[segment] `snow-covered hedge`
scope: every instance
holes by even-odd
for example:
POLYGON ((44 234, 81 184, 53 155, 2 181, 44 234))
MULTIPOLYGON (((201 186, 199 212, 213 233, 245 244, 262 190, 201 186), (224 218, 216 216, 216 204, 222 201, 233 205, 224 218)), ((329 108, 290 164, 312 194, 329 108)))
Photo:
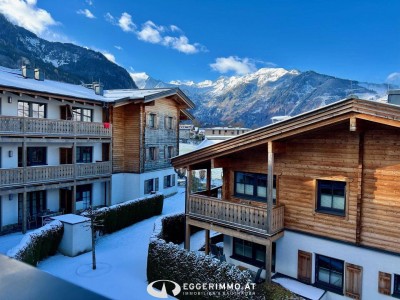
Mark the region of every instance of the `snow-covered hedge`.
MULTIPOLYGON (((101 208, 93 211, 97 220, 103 223, 100 230, 104 233, 111 233, 129 226, 145 219, 161 214, 163 206, 164 197, 161 193, 148 196, 107 207, 101 208)), ((85 212, 81 214, 85 217, 85 212)))
POLYGON ((24 262, 34 266, 40 261, 47 257, 55 254, 61 241, 63 234, 64 229, 62 223, 56 220, 48 224, 29 233, 25 234, 20 243, 15 247, 9 250, 7 254, 8 256, 24 262))
MULTIPOLYGON (((206 283, 223 284, 234 283, 239 284, 243 287, 252 280, 249 271, 241 271, 237 267, 218 260, 202 253, 188 251, 171 242, 172 241, 179 243, 183 241, 184 237, 185 214, 174 214, 159 219, 155 222, 153 234, 150 240, 147 262, 147 278, 149 283, 158 280, 169 280, 174 281, 181 286, 185 283, 202 284, 206 283)), ((219 294, 217 299, 251 299, 253 295, 244 295, 240 292, 228 293, 224 295, 219 294)), ((182 293, 176 296, 178 299, 212 299, 216 297, 211 294, 193 295, 186 296, 182 293)))

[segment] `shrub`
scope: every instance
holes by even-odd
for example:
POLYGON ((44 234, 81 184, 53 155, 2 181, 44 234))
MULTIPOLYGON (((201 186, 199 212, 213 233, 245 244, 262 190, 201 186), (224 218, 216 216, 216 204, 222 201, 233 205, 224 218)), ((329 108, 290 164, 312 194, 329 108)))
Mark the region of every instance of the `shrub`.
MULTIPOLYGON (((199 284, 209 283, 216 284, 239 284, 243 287, 250 284, 251 278, 250 272, 245 271, 243 272, 235 266, 226 263, 222 263, 208 255, 185 250, 172 243, 166 243, 163 239, 152 238, 149 245, 147 264, 147 278, 150 283, 157 280, 170 280, 176 282, 182 287, 184 283, 199 284)), ((200 293, 200 295, 185 295, 181 293, 175 296, 180 299, 252 299, 253 290, 249 289, 247 295, 245 290, 242 290, 225 293, 222 291, 218 294, 213 294, 214 291, 209 290, 210 294, 204 293, 200 293)))
POLYGON ((62 223, 56 220, 32 232, 25 234, 23 238, 19 244, 15 247, 8 251, 7 255, 11 257, 29 264, 35 266, 42 260, 47 257, 55 254, 61 241, 63 234, 64 229, 62 223))
MULTIPOLYGON (((156 215, 158 215, 162 212, 164 196, 160 194, 156 194, 150 196, 129 201, 108 207, 98 209, 93 212, 97 220, 103 225, 100 230, 103 233, 112 233, 119 230, 134 224, 138 222, 156 215)), ((81 214, 85 217, 85 211, 81 214)))
MULTIPOLYGON (((187 251, 172 243, 166 241, 174 241, 179 244, 184 240, 185 214, 174 214, 158 219, 155 224, 155 228, 149 244, 147 263, 147 278, 149 282, 164 279, 174 281, 181 286, 185 283, 201 284, 206 283, 221 284, 238 283, 243 287, 250 282, 251 276, 249 272, 240 270, 235 266, 226 263, 222 263, 218 260, 202 253, 187 251)), ((234 292, 235 293, 219 294, 217 299, 251 299, 252 295, 243 294, 234 292)), ((211 299, 217 297, 214 295, 184 295, 182 293, 176 296, 180 299, 211 299)), ((252 288, 246 292, 253 292, 252 288)))

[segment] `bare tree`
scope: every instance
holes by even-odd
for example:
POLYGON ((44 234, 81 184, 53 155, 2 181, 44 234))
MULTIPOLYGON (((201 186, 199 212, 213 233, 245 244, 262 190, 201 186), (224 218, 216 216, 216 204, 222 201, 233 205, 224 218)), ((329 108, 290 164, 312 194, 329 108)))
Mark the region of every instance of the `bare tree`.
POLYGON ((95 212, 91 206, 89 206, 89 208, 85 210, 85 211, 84 215, 90 219, 90 224, 84 226, 89 228, 87 230, 91 230, 92 250, 92 269, 95 270, 96 268, 96 254, 95 250, 96 234, 97 229, 103 227, 102 222, 102 220, 98 220, 97 216, 95 212))

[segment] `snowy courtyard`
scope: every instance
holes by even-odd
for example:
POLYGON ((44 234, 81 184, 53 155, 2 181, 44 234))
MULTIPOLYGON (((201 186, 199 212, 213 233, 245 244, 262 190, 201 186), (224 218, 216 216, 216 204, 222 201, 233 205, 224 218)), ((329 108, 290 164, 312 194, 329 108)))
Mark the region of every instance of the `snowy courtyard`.
MULTIPOLYGON (((147 255, 149 239, 154 227, 154 222, 161 216, 156 216, 145 220, 112 234, 103 236, 98 239, 96 245, 97 268, 94 272, 91 268, 92 253, 90 252, 74 257, 68 257, 61 254, 57 254, 39 263, 38 268, 55 276, 113 299, 155 299, 147 293, 147 282, 146 273, 147 255)), ((180 212, 184 212, 185 188, 179 188, 177 194, 164 200, 163 215, 180 212)), ((4 254, 11 248, 17 244, 22 237, 21 232, 1 237, 0 238, 0 253, 4 254)))

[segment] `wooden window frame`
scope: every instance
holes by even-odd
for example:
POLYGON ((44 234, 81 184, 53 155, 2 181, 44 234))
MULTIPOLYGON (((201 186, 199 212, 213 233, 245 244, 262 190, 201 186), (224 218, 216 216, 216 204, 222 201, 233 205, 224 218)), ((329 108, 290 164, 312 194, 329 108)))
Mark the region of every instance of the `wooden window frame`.
MULTIPOLYGON (((343 217, 347 216, 346 215, 348 200, 348 190, 349 190, 347 181, 340 180, 326 179, 317 179, 315 184, 316 190, 316 202, 315 211, 319 213, 327 214, 332 215, 343 217), (343 210, 339 209, 323 207, 321 205, 321 192, 322 186, 320 185, 324 184, 326 185, 330 182, 332 185, 332 192, 333 190, 333 186, 336 185, 344 185, 344 206, 343 210)), ((333 191, 332 194, 333 196, 333 191)))
POLYGON ((151 194, 151 193, 159 191, 159 178, 152 178, 144 180, 144 194, 151 194), (151 182, 151 190, 148 189, 148 188, 150 185, 151 182))
POLYGON ((174 118, 171 116, 165 116, 165 129, 168 130, 173 130, 174 128, 174 118))
POLYGON ((164 188, 170 188, 175 186, 175 174, 172 174, 164 176, 164 188))
POLYGON ((80 122, 93 122, 93 117, 94 113, 93 109, 82 107, 72 107, 72 120, 80 122), (90 114, 86 114, 85 112, 90 112, 90 114))
POLYGON ((322 288, 337 294, 344 295, 343 291, 344 287, 344 280, 345 270, 344 261, 342 260, 330 257, 324 255, 316 254, 315 259, 315 286, 322 288), (326 258, 330 260, 330 264, 331 266, 329 270, 329 277, 331 277, 332 270, 333 271, 334 271, 332 265, 332 261, 336 261, 342 265, 341 282, 341 287, 322 281, 319 278, 320 260, 322 257, 326 258))
POLYGON ((158 159, 158 147, 154 146, 151 146, 146 149, 146 161, 151 162, 157 161, 158 159))
POLYGON ((148 118, 147 127, 151 129, 157 129, 157 114, 155 113, 149 113, 147 114, 148 118))

